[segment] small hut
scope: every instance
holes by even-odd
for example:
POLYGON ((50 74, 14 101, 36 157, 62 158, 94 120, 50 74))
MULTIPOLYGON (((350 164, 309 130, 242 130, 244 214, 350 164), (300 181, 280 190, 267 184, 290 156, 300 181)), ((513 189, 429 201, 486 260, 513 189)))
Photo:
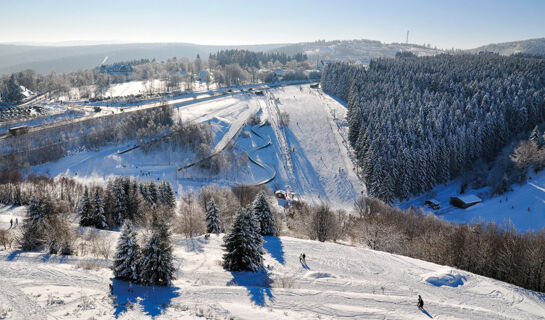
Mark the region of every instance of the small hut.
POLYGON ((440 209, 440 202, 438 200, 434 199, 429 199, 425 201, 425 205, 430 208, 434 210, 436 210, 440 209))
POLYGON ((465 209, 474 205, 481 202, 482 200, 478 197, 475 195, 467 194, 469 195, 461 195, 455 196, 450 198, 450 202, 453 206, 465 209))

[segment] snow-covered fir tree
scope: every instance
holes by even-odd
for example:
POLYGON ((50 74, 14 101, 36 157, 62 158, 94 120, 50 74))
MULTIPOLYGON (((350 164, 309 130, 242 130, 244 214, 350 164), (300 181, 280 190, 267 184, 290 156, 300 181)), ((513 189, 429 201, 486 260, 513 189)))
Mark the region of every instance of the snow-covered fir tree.
POLYGON ((219 211, 215 202, 212 198, 208 203, 207 208, 206 214, 207 230, 208 233, 213 233, 218 234, 222 232, 221 221, 219 215, 219 211))
POLYGON ((94 227, 98 228, 99 229, 108 229, 108 227, 105 216, 103 203, 98 189, 96 189, 95 192, 93 200, 93 209, 92 218, 94 227))
POLYGON ((89 198, 89 194, 86 186, 83 194, 80 200, 78 211, 78 212, 80 219, 80 226, 88 227, 90 226, 94 226, 93 214, 93 210, 92 205, 89 198))
POLYGON ((535 126, 530 135, 529 140, 529 141, 533 143, 539 148, 541 148, 543 144, 541 135, 540 135, 538 126, 535 126))
POLYGON ((169 208, 175 208, 176 204, 175 196, 172 187, 169 182, 165 181, 162 181, 159 185, 158 190, 159 196, 159 200, 160 204, 167 206, 169 208))
POLYGON ((277 231, 273 214, 271 211, 270 206, 266 198, 266 195, 261 191, 256 198, 253 203, 253 211, 255 216, 259 223, 260 229, 260 234, 264 236, 273 236, 277 235, 277 231))
POLYGON ((157 204, 157 203, 159 199, 159 195, 157 186, 154 181, 151 181, 148 186, 148 198, 147 200, 152 204, 157 204))
POLYGON ((126 220, 121 230, 121 234, 118 241, 113 266, 114 276, 119 279, 135 282, 138 282, 140 274, 141 252, 140 247, 137 241, 137 234, 129 220, 126 220))
POLYGON ((142 250, 141 270, 140 279, 143 284, 150 285, 155 285, 168 286, 174 278, 174 261, 172 253, 172 248, 169 229, 167 223, 163 220, 159 218, 154 220, 152 232, 142 250))
POLYGON ((133 219, 134 219, 140 214, 139 211, 140 206, 141 198, 139 190, 138 183, 135 179, 130 185, 128 189, 127 200, 127 218, 132 220, 133 219))
POLYGON ((23 221, 21 229, 21 236, 19 240, 22 250, 28 251, 29 250, 34 250, 40 247, 46 243, 45 229, 49 219, 52 215, 56 214, 52 201, 48 198, 40 198, 32 197, 29 203, 27 214, 27 218, 23 221))
POLYGON ((249 271, 256 272, 263 266, 263 249, 262 245, 263 239, 259 232, 259 227, 258 222, 250 208, 244 208, 239 210, 234 222, 230 233, 224 237, 224 245, 226 252, 223 256, 223 267, 228 270, 235 271, 249 271))
POLYGON ((122 184, 116 181, 113 185, 113 192, 115 199, 114 216, 115 222, 118 226, 122 225, 128 213, 128 207, 127 202, 128 198, 122 184))

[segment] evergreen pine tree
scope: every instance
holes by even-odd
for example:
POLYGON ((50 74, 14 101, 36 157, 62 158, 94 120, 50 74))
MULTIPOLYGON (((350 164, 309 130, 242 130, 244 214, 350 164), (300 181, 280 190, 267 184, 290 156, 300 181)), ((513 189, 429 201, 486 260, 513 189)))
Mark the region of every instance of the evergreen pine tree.
POLYGON ((260 234, 264 236, 273 236, 277 235, 277 230, 275 225, 275 221, 268 202, 264 193, 260 192, 256 198, 253 203, 253 211, 255 216, 259 223, 260 229, 260 234))
POLYGON ((263 253, 262 243, 263 239, 259 232, 259 226, 250 207, 244 209, 240 209, 235 219, 231 232, 224 239, 224 247, 227 252, 223 256, 223 267, 228 270, 235 271, 249 271, 256 272, 262 267, 263 263, 262 255, 263 253))
POLYGON ((102 201, 100 197, 100 194, 98 189, 96 189, 95 192, 93 201, 94 203, 92 218, 94 226, 99 229, 108 229, 104 212, 104 207, 102 201))
POLYGON ((137 239, 137 233, 133 230, 131 221, 126 220, 122 228, 120 237, 118 241, 114 262, 114 276, 119 279, 136 282, 138 282, 140 273, 141 254, 137 239))
POLYGON ((162 181, 160 185, 159 186, 159 192, 160 204, 165 205, 170 208, 175 208, 176 204, 175 197, 173 190, 170 184, 166 181, 162 181))
POLYGON ((151 181, 148 187, 148 198, 147 200, 152 204, 157 204, 159 197, 159 195, 157 187, 153 180, 151 181))
POLYGON ((127 202, 127 218, 132 220, 133 219, 139 215, 140 201, 139 190, 137 181, 133 181, 131 185, 128 187, 127 202))
POLYGON ((94 226, 93 215, 93 210, 89 197, 89 195, 87 187, 85 187, 84 193, 80 200, 78 213, 80 217, 80 226, 86 226, 84 227, 94 226))
POLYGON ((221 222, 218 209, 213 199, 212 199, 208 202, 206 214, 207 230, 208 233, 213 233, 218 234, 223 231, 222 230, 221 226, 221 222))
POLYGON ((142 251, 141 270, 141 274, 140 278, 143 284, 150 285, 157 285, 166 286, 170 284, 172 279, 174 279, 174 273, 175 269, 173 263, 172 248, 169 229, 167 224, 161 218, 156 218, 154 222, 153 230, 142 251))
POLYGON ((539 148, 542 146, 541 137, 539 133, 539 129, 538 126, 535 126, 530 135, 529 140, 533 143, 539 148))
POLYGON ((22 228, 22 234, 19 240, 22 250, 28 251, 37 249, 45 244, 47 238, 45 232, 46 225, 49 218, 56 213, 50 199, 46 198, 42 198, 38 199, 33 197, 30 201, 27 213, 27 218, 23 221, 22 228))
POLYGON ((117 181, 113 184, 113 192, 115 199, 114 217, 116 225, 118 226, 122 225, 124 221, 127 216, 127 201, 128 199, 123 187, 122 184, 117 181))

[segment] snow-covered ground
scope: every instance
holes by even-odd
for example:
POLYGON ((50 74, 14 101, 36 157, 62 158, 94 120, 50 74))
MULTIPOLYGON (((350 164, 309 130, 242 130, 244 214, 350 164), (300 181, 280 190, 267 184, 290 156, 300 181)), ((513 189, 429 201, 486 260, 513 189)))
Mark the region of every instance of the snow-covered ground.
MULTIPOLYGON (((146 94, 160 92, 164 92, 166 87, 166 81, 155 79, 156 80, 140 81, 133 81, 122 83, 116 84, 112 84, 105 93, 104 96, 113 98, 122 97, 133 95, 146 94)), ((207 87, 206 83, 198 81, 194 81, 192 85, 192 92, 199 92, 211 90, 216 88, 216 84, 211 84, 207 87)), ((183 91, 187 83, 181 83, 178 89, 183 91)))
MULTIPOLYGON (((117 153, 136 145, 132 142, 121 145, 110 145, 91 151, 74 153, 57 161, 43 164, 32 168, 33 172, 47 174, 54 177, 60 175, 71 176, 81 181, 87 181, 99 183, 111 175, 128 176, 144 179, 158 179, 170 181, 177 188, 196 188, 206 184, 202 182, 197 183, 180 180, 177 169, 196 160, 194 153, 186 150, 180 150, 162 149, 146 153, 140 149, 121 154, 117 153)), ((175 108, 174 116, 185 122, 210 123, 212 131, 216 136, 214 148, 222 148, 235 134, 239 130, 250 115, 259 109, 254 97, 244 94, 238 94, 233 96, 183 106, 175 108)))
MULTIPOLYGON (((262 121, 270 124, 254 128, 255 132, 272 142, 269 147, 255 151, 256 160, 273 168, 276 173, 275 179, 267 184, 273 189, 289 189, 305 200, 317 202, 324 200, 339 208, 351 208, 354 200, 366 188, 354 172, 350 153, 346 143, 345 107, 319 90, 304 85, 280 87, 266 90, 263 96, 246 93, 239 93, 190 104, 191 100, 172 103, 175 107, 175 116, 185 122, 209 123, 215 135, 213 148, 217 151, 221 150, 234 138, 234 151, 240 153, 262 145, 264 141, 250 131, 251 126, 245 126, 247 119, 258 111, 262 121), (286 112, 290 118, 289 125, 285 128, 279 124, 280 113, 286 112), (237 136, 241 132, 247 133, 237 136)), ((170 181, 177 190, 191 190, 210 183, 229 185, 237 183, 253 183, 266 180, 271 175, 271 171, 250 163, 241 173, 212 179, 208 176, 196 177, 194 173, 186 174, 175 170, 196 160, 194 154, 181 151, 163 150, 147 153, 138 149, 121 155, 117 152, 132 147, 134 142, 118 146, 105 146, 96 151, 78 152, 57 161, 36 166, 31 171, 55 176, 64 174, 82 180, 99 181, 110 175, 128 175, 145 179, 161 179, 170 181)))
POLYGON ((411 206, 421 207, 428 212, 432 212, 446 220, 460 223, 489 222, 493 221, 497 224, 510 223, 519 231, 535 231, 545 228, 545 170, 537 174, 530 172, 528 181, 521 185, 513 185, 511 191, 497 197, 488 197, 489 189, 483 188, 478 190, 468 189, 465 193, 479 196, 483 201, 477 205, 464 209, 454 207, 449 203, 450 197, 458 195, 460 190, 460 183, 458 179, 442 185, 438 186, 428 193, 398 204, 402 208, 407 208, 411 206), (441 209, 433 210, 424 206, 424 201, 430 198, 440 201, 441 209))
POLYGON ((348 128, 345 121, 346 117, 346 108, 338 102, 318 89, 313 89, 307 86, 292 86, 282 87, 268 92, 267 111, 271 117, 275 112, 289 114, 289 125, 277 130, 287 143, 287 152, 289 156, 295 183, 291 185, 295 192, 304 195, 309 200, 331 202, 334 206, 351 208, 354 201, 361 192, 365 193, 365 186, 356 174, 346 138, 348 128))
MULTIPOLYGON (((126 282, 114 281, 113 293, 108 292, 112 276, 109 259, 86 256, 65 257, 40 253, 28 253, 0 250, 0 314, 5 311, 8 319, 112 319, 117 316, 122 319, 142 319, 154 316, 158 319, 192 319, 200 317, 211 319, 463 319, 542 319, 545 312, 545 296, 534 292, 470 273, 397 255, 344 245, 283 237, 265 237, 264 273, 227 272, 221 267, 223 235, 208 238, 198 237, 192 239, 174 238, 176 278, 171 288, 159 288, 134 286, 130 293, 126 282), (421 295, 425 303, 423 311, 416 307, 417 295, 421 295), (305 252, 307 265, 303 265, 298 258, 301 252, 305 252)), ((0 208, 0 227, 7 228, 11 217, 20 216, 20 209, 0 208)), ((117 232, 104 232, 115 244, 117 232)))

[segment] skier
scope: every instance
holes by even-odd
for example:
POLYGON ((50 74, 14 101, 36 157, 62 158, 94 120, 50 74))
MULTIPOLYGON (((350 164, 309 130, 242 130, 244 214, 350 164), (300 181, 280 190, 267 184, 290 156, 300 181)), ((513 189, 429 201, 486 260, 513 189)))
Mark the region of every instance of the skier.
POLYGON ((423 301, 423 300, 419 294, 418 297, 418 303, 417 305, 419 309, 423 309, 424 302, 423 301))
POLYGON ((18 226, 18 218, 16 218, 16 222, 15 225, 18 226))
POLYGON ((13 219, 10 219, 10 229, 13 228, 13 219))
POLYGON ((300 257, 300 263, 304 265, 306 265, 306 257, 305 253, 301 253, 299 259, 300 257))

